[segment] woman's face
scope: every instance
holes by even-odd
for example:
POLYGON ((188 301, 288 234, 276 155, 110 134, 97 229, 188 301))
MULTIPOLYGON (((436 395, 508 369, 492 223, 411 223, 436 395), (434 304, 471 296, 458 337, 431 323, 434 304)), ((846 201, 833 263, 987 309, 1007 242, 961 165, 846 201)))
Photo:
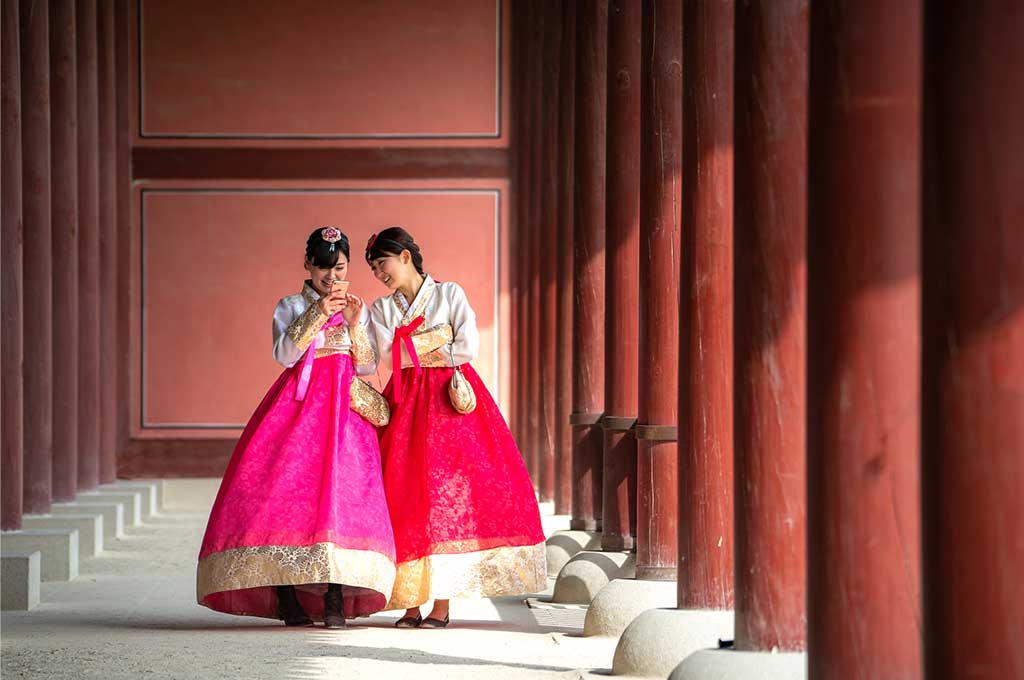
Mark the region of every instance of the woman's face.
POLYGON ((389 255, 370 261, 369 265, 374 276, 390 290, 396 290, 410 279, 415 270, 411 263, 411 259, 406 250, 401 255, 389 255))
POLYGON ((338 261, 333 268, 322 269, 314 265, 307 259, 304 265, 305 269, 309 272, 311 282, 313 287, 321 296, 329 294, 332 286, 335 280, 347 280, 348 259, 343 253, 339 253, 338 261))

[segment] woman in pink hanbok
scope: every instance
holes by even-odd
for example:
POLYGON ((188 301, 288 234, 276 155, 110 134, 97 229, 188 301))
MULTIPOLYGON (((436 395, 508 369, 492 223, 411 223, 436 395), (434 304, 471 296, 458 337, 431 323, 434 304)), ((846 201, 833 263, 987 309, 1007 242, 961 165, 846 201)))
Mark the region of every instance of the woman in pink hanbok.
POLYGON ((373 373, 377 366, 368 313, 359 297, 347 293, 348 240, 339 230, 329 227, 315 230, 307 242, 305 266, 310 276, 299 293, 283 298, 276 307, 273 322, 273 358, 286 367, 250 419, 234 451, 213 507, 199 556, 197 587, 198 603, 225 613, 282 619, 288 625, 309 625, 321 619, 327 627, 342 627, 347 619, 383 610, 391 595, 395 572, 394 540, 384 493, 377 429, 351 408, 350 393, 357 375, 373 373))
POLYGON ((424 271, 422 253, 410 234, 400 227, 389 227, 370 239, 365 256, 377 279, 392 292, 374 302, 371 311, 373 333, 380 360, 393 367, 392 379, 385 391, 391 403, 391 419, 381 439, 385 486, 396 543, 397 575, 388 609, 407 609, 396 625, 400 627, 444 628, 449 623, 449 598, 520 595, 546 589, 545 539, 534 490, 518 448, 499 409, 471 363, 479 353, 479 335, 474 312, 463 289, 456 282, 437 282, 424 271), (475 399, 459 399, 458 410, 448 388, 456 374, 470 386, 475 399), (430 615, 423 619, 418 608, 433 599, 430 615))

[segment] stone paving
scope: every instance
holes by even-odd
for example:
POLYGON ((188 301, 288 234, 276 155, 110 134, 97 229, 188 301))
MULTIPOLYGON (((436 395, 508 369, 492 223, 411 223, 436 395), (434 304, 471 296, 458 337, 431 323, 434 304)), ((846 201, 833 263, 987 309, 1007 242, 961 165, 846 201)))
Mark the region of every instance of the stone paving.
POLYGON ((224 615, 195 605, 195 561, 207 514, 205 506, 167 510, 128 530, 126 537, 108 541, 104 554, 82 561, 79 578, 71 582, 42 584, 42 603, 30 612, 3 612, 0 630, 0 671, 4 678, 74 679, 161 678, 403 678, 432 679, 571 678, 609 675, 616 641, 581 637, 585 609, 539 606, 530 608, 523 597, 452 601, 452 625, 446 630, 397 630, 391 625, 400 613, 385 613, 354 621, 348 629, 330 632, 322 628, 288 629, 277 622, 224 615))

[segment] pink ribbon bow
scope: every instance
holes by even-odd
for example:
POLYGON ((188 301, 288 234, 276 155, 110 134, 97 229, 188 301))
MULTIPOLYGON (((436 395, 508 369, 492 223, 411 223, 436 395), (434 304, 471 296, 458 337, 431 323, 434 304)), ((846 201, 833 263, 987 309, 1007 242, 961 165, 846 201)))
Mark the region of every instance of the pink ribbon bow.
POLYGON ((393 391, 395 402, 399 403, 403 400, 401 347, 404 343, 416 373, 420 372, 420 363, 411 336, 416 329, 424 323, 425 318, 421 315, 414 319, 407 325, 396 328, 394 335, 394 343, 392 349, 393 391))
MULTIPOLYGON (((300 376, 296 389, 295 399, 299 401, 304 400, 308 389, 316 351, 320 345, 320 336, 319 332, 309 347, 306 352, 300 372, 300 376)), ((320 328, 321 332, 329 328, 341 325, 345 321, 341 312, 337 312, 320 328)))

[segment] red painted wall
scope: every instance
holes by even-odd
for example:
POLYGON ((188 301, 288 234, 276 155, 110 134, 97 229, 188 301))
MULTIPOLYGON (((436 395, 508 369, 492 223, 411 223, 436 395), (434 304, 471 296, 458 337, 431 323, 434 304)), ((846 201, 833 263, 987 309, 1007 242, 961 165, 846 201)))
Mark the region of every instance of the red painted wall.
POLYGON ((483 343, 477 367, 504 409, 508 396, 508 361, 501 347, 508 343, 507 205, 508 5, 494 0, 281 2, 140 0, 131 7, 128 53, 132 55, 134 91, 121 94, 130 114, 134 167, 127 262, 119 274, 129 288, 130 350, 125 357, 130 406, 118 464, 126 476, 188 476, 220 474, 241 428, 281 368, 271 359, 271 313, 278 298, 298 291, 305 274, 301 266, 305 237, 319 224, 339 225, 352 239, 352 288, 370 301, 385 293, 362 262, 362 248, 369 234, 393 223, 408 227, 423 247, 428 271, 437 278, 461 282, 478 314, 483 343))

